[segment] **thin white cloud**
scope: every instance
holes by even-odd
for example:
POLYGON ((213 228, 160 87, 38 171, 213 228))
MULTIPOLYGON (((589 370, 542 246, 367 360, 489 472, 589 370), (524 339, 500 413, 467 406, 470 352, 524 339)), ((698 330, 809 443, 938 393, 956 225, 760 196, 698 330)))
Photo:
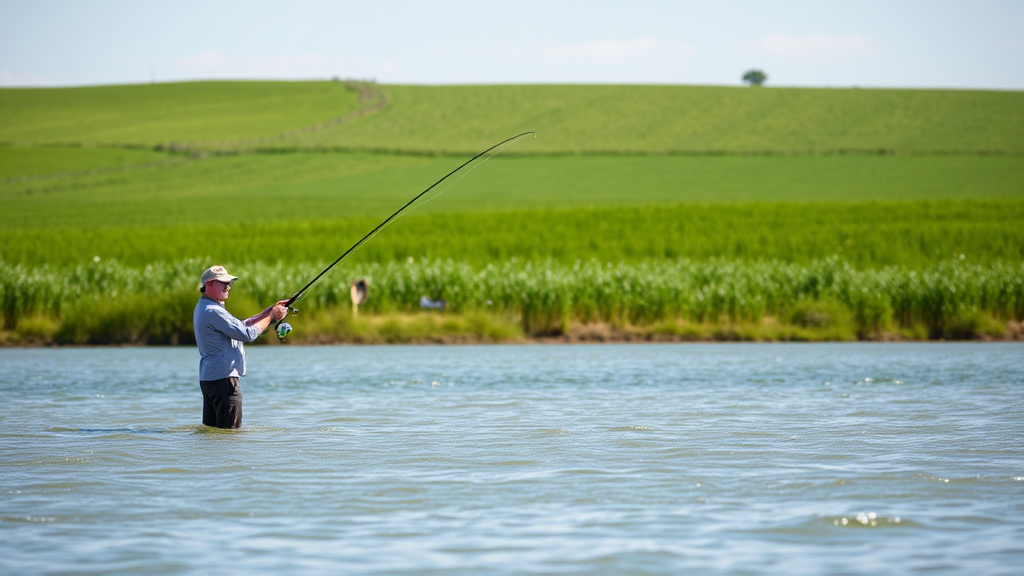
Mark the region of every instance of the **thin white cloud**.
POLYGON ((229 65, 229 61, 217 51, 209 50, 196 55, 182 60, 178 62, 179 66, 185 69, 192 70, 219 70, 226 69, 229 65))
POLYGON ((526 59, 529 55, 529 51, 518 45, 498 45, 491 47, 484 47, 478 46, 473 52, 480 57, 489 57, 495 54, 507 60, 518 62, 526 59))
POLYGON ((695 47, 690 45, 681 45, 675 48, 675 50, 679 55, 688 56, 696 54, 697 51, 695 47))
POLYGON ((254 60, 246 64, 246 72, 259 77, 305 78, 316 76, 328 76, 337 73, 337 67, 324 55, 317 53, 308 53, 304 54, 287 55, 261 60, 254 60))
POLYGON ((543 44, 534 39, 525 42, 511 43, 493 43, 475 46, 472 53, 477 57, 492 58, 498 61, 516 63, 532 62, 543 63, 565 63, 569 62, 598 63, 616 63, 663 58, 673 59, 691 56, 698 52, 693 45, 677 43, 671 39, 662 40, 652 37, 644 37, 633 40, 624 40, 608 39, 594 42, 565 44, 543 44))
POLYGON ((0 69, 0 86, 11 87, 50 86, 58 83, 50 81, 43 77, 28 73, 17 73, 7 69, 0 69))
POLYGON ((623 62, 647 57, 653 54, 660 44, 654 37, 645 37, 630 41, 624 41, 611 39, 588 43, 565 44, 548 46, 542 50, 542 59, 548 61, 575 62, 623 62))
POLYGON ((768 35, 759 42, 747 45, 752 51, 763 54, 811 60, 826 60, 867 56, 874 54, 876 39, 858 34, 841 35, 811 34, 800 37, 784 34, 768 35))
POLYGON ((265 58, 229 59, 217 51, 209 50, 176 62, 177 73, 174 77, 204 78, 287 79, 325 78, 340 75, 344 70, 343 62, 331 59, 319 53, 287 54, 265 58))

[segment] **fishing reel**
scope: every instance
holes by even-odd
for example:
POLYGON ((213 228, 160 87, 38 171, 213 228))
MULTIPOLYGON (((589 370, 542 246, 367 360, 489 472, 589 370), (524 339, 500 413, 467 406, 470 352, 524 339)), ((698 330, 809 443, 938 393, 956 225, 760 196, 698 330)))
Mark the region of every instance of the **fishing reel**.
POLYGON ((287 336, 292 330, 291 324, 281 321, 276 324, 276 333, 279 340, 283 342, 287 336))
MULTIPOLYGON (((275 331, 279 341, 283 342, 293 329, 290 324, 281 320, 275 321, 275 331)), ((297 314, 299 310, 289 307, 288 309, 291 314, 297 314)))

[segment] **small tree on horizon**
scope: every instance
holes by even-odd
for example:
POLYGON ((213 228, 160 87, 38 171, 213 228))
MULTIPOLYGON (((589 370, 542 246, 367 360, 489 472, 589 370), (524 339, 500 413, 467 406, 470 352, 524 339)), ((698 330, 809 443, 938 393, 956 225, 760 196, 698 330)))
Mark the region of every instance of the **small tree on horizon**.
POLYGON ((750 69, 742 76, 742 80, 751 86, 761 86, 767 80, 768 76, 760 69, 750 69))

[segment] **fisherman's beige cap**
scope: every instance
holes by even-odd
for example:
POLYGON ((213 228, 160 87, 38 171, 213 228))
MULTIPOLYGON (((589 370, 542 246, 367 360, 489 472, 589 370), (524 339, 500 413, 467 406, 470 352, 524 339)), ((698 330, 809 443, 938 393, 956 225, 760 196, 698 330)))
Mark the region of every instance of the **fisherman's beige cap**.
POLYGON ((213 266, 204 271, 201 278, 200 288, 204 287, 206 283, 212 280, 218 280, 224 282, 232 282, 237 279, 237 277, 229 274, 224 266, 218 266, 213 266))

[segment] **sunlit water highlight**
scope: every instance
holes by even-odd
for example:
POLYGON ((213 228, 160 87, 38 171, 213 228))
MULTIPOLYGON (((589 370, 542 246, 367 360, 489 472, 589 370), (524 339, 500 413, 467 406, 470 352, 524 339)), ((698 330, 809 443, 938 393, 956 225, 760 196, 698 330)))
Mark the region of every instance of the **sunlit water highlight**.
POLYGON ((197 426, 201 405, 194 348, 0 350, 0 573, 346 573, 423 574, 538 573, 677 574, 681 573, 804 574, 942 573, 1019 574, 1024 563, 1024 348, 1018 344, 822 344, 818 345, 656 345, 419 347, 255 347, 248 350, 251 375, 243 379, 245 418, 241 432, 216 431, 197 426))

